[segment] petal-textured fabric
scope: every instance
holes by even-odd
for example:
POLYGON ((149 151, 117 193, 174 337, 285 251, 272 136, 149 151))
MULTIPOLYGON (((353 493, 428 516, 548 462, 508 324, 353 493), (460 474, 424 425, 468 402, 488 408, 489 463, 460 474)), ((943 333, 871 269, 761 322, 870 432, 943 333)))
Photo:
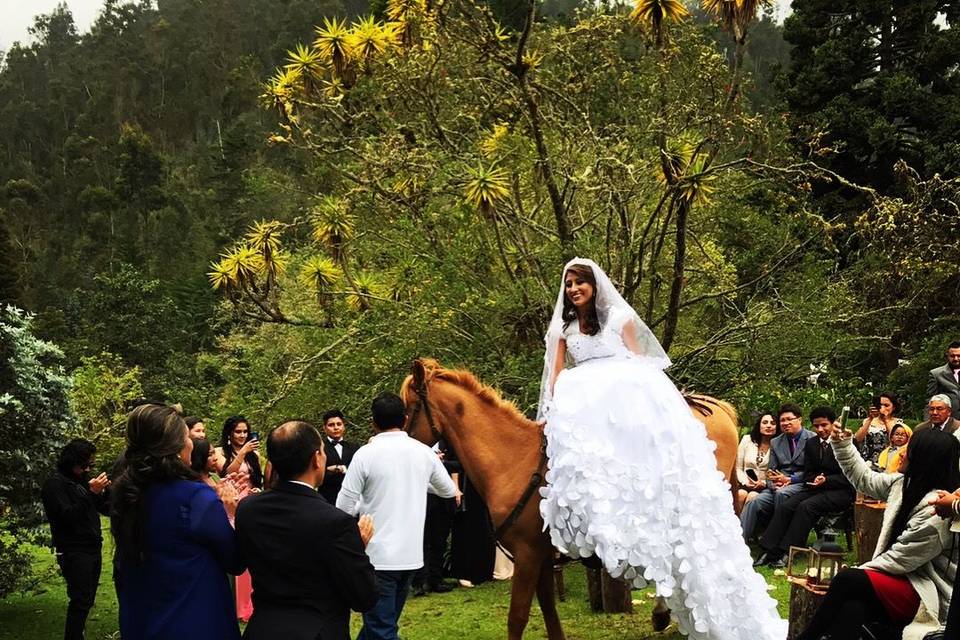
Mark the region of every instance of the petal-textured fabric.
POLYGON ((753 570, 749 551, 743 541, 728 485, 715 466, 714 443, 707 438, 705 427, 692 416, 682 396, 660 368, 626 353, 610 354, 611 336, 584 336, 574 329, 565 338, 579 366, 562 371, 556 382, 546 425, 549 465, 540 509, 555 546, 574 558, 596 554, 613 576, 624 576, 639 588, 654 582, 658 594, 665 597, 684 634, 702 640, 785 640, 787 629, 763 578, 753 570))

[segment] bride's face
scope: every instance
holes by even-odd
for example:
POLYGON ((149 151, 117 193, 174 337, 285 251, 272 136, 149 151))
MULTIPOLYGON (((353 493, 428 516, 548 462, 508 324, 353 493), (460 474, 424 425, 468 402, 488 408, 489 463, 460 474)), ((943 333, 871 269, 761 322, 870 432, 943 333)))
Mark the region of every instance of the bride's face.
POLYGON ((572 271, 568 271, 565 275, 565 294, 572 304, 579 309, 585 307, 592 301, 595 292, 594 287, 581 276, 572 271))

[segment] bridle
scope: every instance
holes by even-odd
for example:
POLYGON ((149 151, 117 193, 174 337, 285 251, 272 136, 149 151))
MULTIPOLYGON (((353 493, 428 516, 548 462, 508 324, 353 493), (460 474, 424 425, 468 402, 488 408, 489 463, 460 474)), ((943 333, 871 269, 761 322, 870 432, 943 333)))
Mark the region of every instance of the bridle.
POLYGON ((409 434, 418 417, 421 410, 425 413, 431 433, 435 439, 439 440, 441 437, 441 432, 437 427, 430 406, 427 396, 427 382, 425 378, 413 388, 418 398, 404 425, 403 430, 409 434))

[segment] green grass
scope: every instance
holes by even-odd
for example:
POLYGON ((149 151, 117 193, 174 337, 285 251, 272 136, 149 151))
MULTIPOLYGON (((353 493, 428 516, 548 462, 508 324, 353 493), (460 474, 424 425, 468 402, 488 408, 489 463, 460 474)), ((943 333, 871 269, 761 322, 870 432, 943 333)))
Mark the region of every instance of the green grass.
MULTIPOLYGON (((447 594, 431 594, 425 597, 408 599, 401 621, 401 633, 404 640, 432 640, 449 638, 500 639, 505 637, 510 591, 509 581, 485 584, 469 589, 459 588, 447 594)), ((566 602, 559 603, 560 615, 568 640, 605 640, 609 639, 638 640, 651 637, 666 640, 678 640, 682 637, 673 625, 663 634, 653 633, 650 622, 653 601, 648 592, 634 592, 635 605, 633 614, 597 614, 588 609, 585 570, 577 563, 567 564, 564 572, 567 589, 566 602)), ((47 640, 61 636, 67 600, 64 583, 58 573, 52 553, 45 549, 37 549, 35 567, 47 575, 43 592, 30 595, 16 595, 0 601, 0 640, 47 640)), ((110 545, 109 535, 105 534, 104 567, 96 602, 87 625, 88 640, 117 639, 117 603, 111 578, 110 545)), ((789 587, 785 577, 774 575, 771 570, 764 568, 759 571, 773 588, 770 593, 779 603, 779 611, 784 618, 788 615, 789 587)), ((545 640, 546 636, 539 609, 534 604, 525 638, 545 640)), ((360 625, 359 616, 355 614, 351 625, 354 637, 360 625)), ((849 564, 856 563, 852 553, 846 558, 849 564)))

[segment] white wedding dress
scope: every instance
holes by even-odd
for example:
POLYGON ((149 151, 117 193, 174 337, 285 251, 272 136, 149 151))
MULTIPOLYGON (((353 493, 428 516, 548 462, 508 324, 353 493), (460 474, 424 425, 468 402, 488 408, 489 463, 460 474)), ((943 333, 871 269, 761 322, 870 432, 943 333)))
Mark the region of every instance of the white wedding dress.
POLYGON ((602 315, 602 329, 594 336, 582 334, 575 319, 561 331, 574 366, 561 371, 545 408, 549 463, 540 510, 556 547, 573 558, 596 554, 610 574, 625 577, 640 589, 650 582, 666 600, 683 633, 693 638, 716 640, 785 640, 787 629, 763 578, 753 570, 751 557, 733 509, 730 487, 715 466, 714 445, 702 424, 694 418, 681 394, 662 370, 665 353, 660 360, 631 354, 621 338, 622 326, 633 318, 621 310, 613 309, 602 315))

